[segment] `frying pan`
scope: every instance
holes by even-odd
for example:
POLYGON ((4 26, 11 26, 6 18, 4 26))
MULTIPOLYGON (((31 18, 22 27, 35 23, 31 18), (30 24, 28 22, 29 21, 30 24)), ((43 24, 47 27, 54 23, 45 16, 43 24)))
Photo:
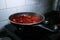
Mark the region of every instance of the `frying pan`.
POLYGON ((24 25, 32 25, 40 23, 44 21, 45 17, 42 15, 41 14, 39 15, 35 13, 31 12, 24 12, 20 13, 12 14, 9 18, 10 22, 15 23, 13 24, 24 25), (42 18, 42 20, 33 24, 33 23, 26 24, 24 23, 17 23, 12 21, 11 19, 17 16, 29 16, 27 15, 32 16, 37 16, 38 18, 42 18))
POLYGON ((30 26, 31 25, 38 26, 45 29, 50 31, 53 32, 57 29, 57 27, 53 30, 50 29, 46 27, 41 24, 38 24, 44 22, 45 24, 49 22, 44 20, 46 19, 45 18, 44 15, 32 12, 21 12, 19 13, 15 13, 9 16, 9 19, 11 23, 19 25, 29 25, 30 26), (38 18, 42 18, 42 20, 38 22, 34 23, 36 24, 28 23, 30 24, 19 23, 13 22, 11 19, 17 16, 27 16, 25 15, 30 15, 40 17, 38 18), (34 25, 37 24, 39 25, 34 25))

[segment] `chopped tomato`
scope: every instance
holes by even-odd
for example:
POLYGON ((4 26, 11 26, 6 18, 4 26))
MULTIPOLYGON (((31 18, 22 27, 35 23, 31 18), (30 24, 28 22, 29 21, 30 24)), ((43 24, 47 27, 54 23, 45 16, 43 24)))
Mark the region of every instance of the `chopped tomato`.
POLYGON ((11 19, 15 22, 17 20, 15 19, 11 19))
POLYGON ((13 18, 12 19, 13 22, 18 23, 30 24, 30 23, 34 24, 38 22, 42 21, 42 18, 35 16, 17 16, 13 18))

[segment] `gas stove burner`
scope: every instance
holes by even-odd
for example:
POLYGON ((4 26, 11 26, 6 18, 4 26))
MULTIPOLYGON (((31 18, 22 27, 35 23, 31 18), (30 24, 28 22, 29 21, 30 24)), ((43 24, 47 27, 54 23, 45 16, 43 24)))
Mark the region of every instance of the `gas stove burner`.
POLYGON ((0 33, 0 40, 12 40, 14 39, 10 36, 9 35, 6 30, 2 30, 0 33))
POLYGON ((7 29, 6 28, 4 29, 0 32, 0 40, 22 40, 18 37, 13 33, 7 29))

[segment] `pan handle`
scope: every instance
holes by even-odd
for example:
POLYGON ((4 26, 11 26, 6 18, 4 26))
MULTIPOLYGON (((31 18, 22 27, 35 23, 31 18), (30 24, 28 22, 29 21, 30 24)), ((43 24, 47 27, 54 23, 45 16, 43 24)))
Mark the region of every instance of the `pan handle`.
MULTIPOLYGON (((52 25, 54 26, 53 29, 52 29, 47 26, 41 25, 43 24, 37 24, 39 25, 34 25, 40 27, 49 31, 54 32, 58 30, 58 29, 57 25, 52 25)), ((48 23, 48 21, 44 21, 44 24, 47 25, 48 23)))

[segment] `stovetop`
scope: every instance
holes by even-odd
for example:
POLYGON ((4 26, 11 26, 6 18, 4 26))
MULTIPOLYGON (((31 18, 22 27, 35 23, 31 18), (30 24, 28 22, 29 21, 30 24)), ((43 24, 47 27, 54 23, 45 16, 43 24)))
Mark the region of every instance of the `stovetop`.
MULTIPOLYGON (((3 29, 1 29, 6 31, 6 34, 4 33, 5 35, 7 35, 7 36, 6 36, 5 39, 6 37, 12 38, 13 40, 32 40, 32 39, 35 40, 36 39, 37 40, 37 39, 40 39, 40 40, 52 40, 52 38, 54 37, 54 35, 56 35, 56 34, 60 33, 60 32, 58 32, 58 30, 56 31, 53 30, 55 32, 52 32, 41 27, 35 26, 34 27, 26 27, 26 26, 25 27, 20 27, 18 28, 18 26, 16 26, 10 23, 10 21, 8 20, 1 22, 0 23, 3 29), (10 35, 8 36, 8 35, 10 35), (3 27, 4 27, 4 28, 3 27), (17 27, 17 28, 16 27, 17 27)), ((49 17, 45 16, 46 18, 45 20, 49 20, 50 22, 49 22, 50 25, 50 23, 53 25, 57 24, 58 22, 53 21, 55 18, 53 17, 54 18, 52 21, 49 19, 50 16, 49 17), (53 23, 53 24, 52 23, 53 23)), ((58 12, 52 11, 52 13, 58 13, 58 12)), ((51 27, 47 27, 47 28, 50 28, 51 29, 51 27)), ((49 12, 50 15, 52 15, 50 14, 51 12, 49 12)), ((0 34, 2 31, 0 31, 0 34)), ((46 27, 46 25, 44 25, 46 27)), ((47 13, 45 14, 46 15, 47 13)), ((56 14, 53 14, 56 15, 56 14)), ((54 29, 52 28, 52 29, 54 29)), ((55 17, 56 17, 56 16, 55 17)), ((57 20, 56 20, 57 21, 57 20)), ((55 37, 56 37, 56 36, 55 37)), ((4 38, 4 37, 3 38, 4 38)), ((2 38, 1 38, 2 39, 2 38)))
POLYGON ((9 35, 16 39, 18 38, 18 40, 33 40, 31 39, 36 40, 34 39, 39 40, 45 40, 43 39, 47 40, 50 40, 48 36, 49 35, 53 34, 53 33, 49 31, 42 28, 36 27, 23 27, 18 30, 13 24, 9 24, 5 26, 5 29, 9 35))
MULTIPOLYGON (((5 38, 8 37, 12 39, 10 40, 14 39, 12 40, 51 40, 51 36, 53 35, 59 33, 57 32, 52 32, 39 27, 25 27, 19 28, 19 30, 12 24, 8 24, 4 26, 6 27, 3 29, 4 31, 3 39, 5 37, 5 38), (6 36, 6 37, 4 36, 5 34, 6 36)), ((18 26, 17 25, 17 27, 18 27, 18 26)), ((53 36, 53 37, 54 37, 55 36, 53 36)))

